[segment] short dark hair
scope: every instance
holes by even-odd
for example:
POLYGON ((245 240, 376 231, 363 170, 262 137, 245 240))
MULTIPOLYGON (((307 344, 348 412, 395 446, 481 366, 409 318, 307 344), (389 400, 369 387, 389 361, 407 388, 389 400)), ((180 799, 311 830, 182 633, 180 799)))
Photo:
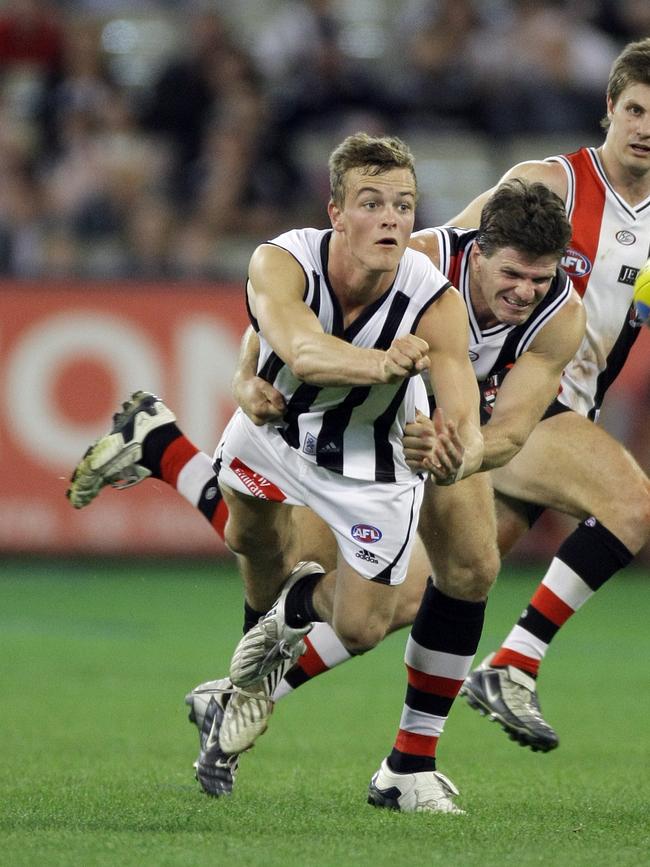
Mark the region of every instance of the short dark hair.
POLYGON ((559 260, 564 253, 571 237, 572 231, 562 199, 543 184, 538 182, 531 183, 520 179, 513 179, 500 185, 490 197, 482 210, 478 234, 476 239, 482 253, 489 257, 498 249, 510 247, 532 257, 555 255, 559 260))
MULTIPOLYGON (((638 83, 650 86, 650 37, 628 44, 614 61, 610 70, 607 88, 607 95, 615 105, 623 90, 629 85, 638 83)), ((609 129, 610 119, 606 116, 601 120, 601 126, 605 129, 609 129)))
POLYGON ((345 176, 348 171, 355 168, 363 169, 371 176, 381 174, 393 168, 405 168, 410 171, 417 186, 413 155, 407 145, 400 138, 387 136, 375 137, 361 131, 349 136, 335 148, 329 159, 330 187, 331 200, 339 207, 343 206, 345 198, 345 176))

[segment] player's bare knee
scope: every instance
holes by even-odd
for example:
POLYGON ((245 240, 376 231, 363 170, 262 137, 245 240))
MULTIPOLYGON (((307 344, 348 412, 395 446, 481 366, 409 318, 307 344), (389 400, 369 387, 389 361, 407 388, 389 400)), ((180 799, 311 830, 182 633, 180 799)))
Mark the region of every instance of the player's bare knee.
POLYGON ((453 597, 470 601, 481 601, 486 599, 491 588, 496 580, 500 567, 500 557, 495 547, 482 553, 481 557, 470 561, 450 564, 447 569, 436 574, 435 584, 442 592, 453 597))
POLYGON ((226 523, 224 529, 224 541, 229 550, 234 553, 242 555, 247 553, 247 538, 250 542, 250 534, 246 533, 244 529, 229 518, 226 523))
POLYGON ((388 624, 380 621, 375 621, 374 623, 335 625, 336 631, 341 641, 348 652, 353 655, 360 655, 372 649, 381 642, 387 633, 388 624))
POLYGON ((650 480, 644 476, 639 479, 637 484, 627 486, 623 495, 613 503, 608 504, 608 510, 603 512, 606 517, 600 521, 635 555, 650 538, 650 480))
POLYGON ((345 648, 352 656, 361 655, 373 649, 380 642, 383 635, 372 636, 366 635, 351 634, 341 639, 345 648))
POLYGON ((268 558, 273 558, 282 549, 282 541, 277 534, 265 534, 262 538, 259 527, 247 522, 237 522, 229 519, 226 523, 224 530, 224 540, 229 550, 238 555, 247 556, 263 550, 268 558))

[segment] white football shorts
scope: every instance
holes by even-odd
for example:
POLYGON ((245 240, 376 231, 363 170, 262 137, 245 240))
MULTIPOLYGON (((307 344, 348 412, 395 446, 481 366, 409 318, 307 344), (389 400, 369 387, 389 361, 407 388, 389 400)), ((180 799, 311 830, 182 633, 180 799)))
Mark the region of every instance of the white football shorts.
POLYGON ((328 524, 335 536, 339 550, 347 563, 363 577, 384 584, 396 585, 404 581, 412 547, 416 534, 424 487, 424 477, 414 474, 410 483, 383 483, 349 478, 318 466, 298 455, 271 425, 255 426, 241 410, 237 410, 226 429, 215 453, 215 462, 219 462, 219 481, 234 491, 272 501, 309 507, 328 524))

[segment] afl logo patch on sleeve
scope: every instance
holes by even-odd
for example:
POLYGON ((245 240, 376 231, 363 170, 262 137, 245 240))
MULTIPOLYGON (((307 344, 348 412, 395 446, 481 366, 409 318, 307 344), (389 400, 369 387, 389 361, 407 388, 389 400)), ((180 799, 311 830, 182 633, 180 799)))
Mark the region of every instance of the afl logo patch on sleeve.
POLYGON ((379 529, 371 525, 363 524, 355 524, 351 529, 351 535, 354 540, 363 545, 375 543, 381 539, 383 534, 379 529))
POLYGON ((575 277, 583 277, 590 273, 592 269, 592 264, 589 259, 574 248, 568 248, 560 263, 570 276, 575 277))

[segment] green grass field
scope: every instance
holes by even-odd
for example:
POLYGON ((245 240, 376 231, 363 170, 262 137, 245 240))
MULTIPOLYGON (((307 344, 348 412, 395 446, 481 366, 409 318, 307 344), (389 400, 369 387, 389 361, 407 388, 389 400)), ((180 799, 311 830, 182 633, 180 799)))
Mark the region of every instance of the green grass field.
MULTIPOLYGON (((8 865, 262 865, 266 867, 446 865, 650 865, 650 696, 648 676, 650 591, 648 575, 629 570, 602 590, 556 639, 543 670, 541 695, 544 712, 562 736, 560 749, 548 755, 535 754, 509 741, 500 729, 457 701, 439 749, 439 767, 458 784, 467 817, 395 814, 365 805, 368 780, 392 744, 405 688, 402 659, 406 631, 391 637, 379 648, 308 685, 277 705, 269 731, 242 761, 234 796, 213 800, 200 793, 191 765, 197 750, 196 730, 187 721, 183 696, 197 681, 223 675, 240 631, 241 589, 231 564, 123 562, 4 561, 0 614, 0 665, 3 709, 0 748, 0 863, 8 865)), ((527 601, 534 584, 532 574, 502 576, 491 597, 481 651, 492 650, 527 601)))

